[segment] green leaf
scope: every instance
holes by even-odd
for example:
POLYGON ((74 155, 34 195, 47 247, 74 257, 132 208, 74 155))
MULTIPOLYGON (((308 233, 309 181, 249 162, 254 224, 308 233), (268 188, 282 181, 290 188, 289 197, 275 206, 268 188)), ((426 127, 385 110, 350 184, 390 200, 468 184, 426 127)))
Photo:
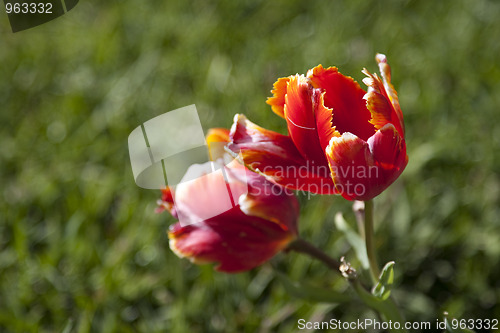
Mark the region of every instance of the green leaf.
POLYGON ((69 319, 62 333, 70 333, 73 327, 73 323, 74 324, 72 319, 69 319))
POLYGON ((362 266, 365 270, 369 269, 369 263, 366 251, 365 241, 361 238, 359 234, 350 227, 343 217, 342 213, 337 213, 335 216, 335 224, 337 229, 342 232, 348 242, 354 250, 356 255, 362 266))
POLYGON ((378 283, 373 287, 372 294, 376 297, 382 300, 386 300, 390 295, 391 290, 394 278, 394 274, 393 267, 396 262, 392 261, 386 264, 383 269, 380 275, 378 283))
MULTIPOLYGON (((383 300, 373 295, 362 287, 359 281, 355 280, 351 284, 358 295, 365 304, 369 307, 382 314, 386 321, 392 320, 390 321, 402 323, 405 321, 404 320, 399 311, 395 303, 390 298, 383 300)), ((393 332, 408 332, 402 328, 398 330, 394 329, 388 331, 393 332)))
POLYGON ((326 289, 315 287, 307 284, 294 281, 290 280, 286 275, 280 272, 276 271, 276 275, 288 293, 293 296, 310 301, 315 302, 338 303, 344 303, 351 300, 351 297, 342 293, 326 289))

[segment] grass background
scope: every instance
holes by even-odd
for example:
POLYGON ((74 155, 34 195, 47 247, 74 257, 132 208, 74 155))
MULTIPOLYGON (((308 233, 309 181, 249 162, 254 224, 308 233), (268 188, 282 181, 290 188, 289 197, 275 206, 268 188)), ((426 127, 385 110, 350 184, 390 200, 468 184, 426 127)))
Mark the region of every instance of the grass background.
MULTIPOLYGON (((128 156, 127 136, 136 126, 162 113, 190 104, 196 104, 204 128, 231 125, 233 113, 245 113, 252 121, 285 134, 284 122, 272 113, 265 100, 276 78, 306 71, 320 63, 326 66, 334 65, 360 82, 363 67, 376 72, 375 52, 387 54, 406 121, 409 166, 398 181, 376 200, 376 231, 380 262, 396 260, 396 298, 409 320, 437 320, 445 310, 457 318, 500 318, 500 177, 500 67, 500 2, 487 0, 405 1, 185 1, 82 1, 70 13, 47 24, 12 35, 5 13, 0 13, 0 277, 0 332, 296 332, 298 320, 358 319, 374 315, 355 297, 343 304, 314 303, 288 295, 269 264, 245 274, 229 275, 214 272, 210 266, 195 266, 172 255, 165 232, 173 218, 153 213, 159 192, 140 189, 134 183, 128 156)), ((350 203, 339 197, 301 197, 301 235, 337 258, 344 255, 356 264, 352 250, 332 221, 337 210, 354 226, 350 203)), ((344 281, 317 262, 293 253, 277 255, 272 264, 295 280, 340 291, 346 288, 344 281)))

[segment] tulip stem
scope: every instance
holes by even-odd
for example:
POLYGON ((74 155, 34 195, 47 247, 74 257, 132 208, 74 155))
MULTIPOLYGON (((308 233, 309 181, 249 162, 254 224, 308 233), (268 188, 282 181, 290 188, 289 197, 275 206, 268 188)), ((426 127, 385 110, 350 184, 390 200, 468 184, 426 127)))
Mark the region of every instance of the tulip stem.
POLYGON ((380 272, 376 256, 374 240, 374 234, 373 211, 373 200, 365 200, 364 215, 364 231, 366 247, 367 255, 370 267, 370 271, 374 282, 378 282, 378 279, 380 275, 380 272))
MULTIPOLYGON (((366 305, 384 316, 386 320, 402 323, 403 320, 398 308, 392 299, 382 300, 375 297, 365 288, 357 278, 356 271, 351 267, 349 263, 342 261, 342 264, 332 258, 312 244, 301 238, 297 238, 296 240, 289 244, 288 249, 304 254, 308 255, 321 261, 334 271, 344 276, 351 286, 366 305)), ((371 214, 373 206, 370 207, 368 203, 368 207, 367 211, 371 214)))
POLYGON ((355 200, 352 208, 355 215, 356 220, 359 233, 362 239, 365 239, 364 227, 365 211, 365 205, 364 201, 359 201, 355 200))
MULTIPOLYGON (((369 307, 373 309, 384 316, 386 321, 390 321, 393 323, 399 323, 403 328, 404 319, 394 301, 390 298, 383 301, 375 297, 361 285, 358 279, 351 281, 351 285, 363 302, 369 307)), ((408 332, 406 329, 402 328, 397 329, 392 327, 388 329, 391 332, 408 332)))
POLYGON ((296 240, 289 244, 289 249, 300 253, 306 254, 319 260, 335 271, 340 274, 340 263, 336 260, 332 258, 312 244, 301 238, 297 238, 296 240))

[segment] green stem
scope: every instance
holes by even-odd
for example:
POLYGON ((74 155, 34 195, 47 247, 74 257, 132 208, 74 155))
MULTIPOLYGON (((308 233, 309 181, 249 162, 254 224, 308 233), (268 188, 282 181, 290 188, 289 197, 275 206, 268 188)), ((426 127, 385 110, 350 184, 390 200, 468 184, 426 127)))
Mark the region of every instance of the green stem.
POLYGON ((297 252, 306 254, 317 259, 321 261, 336 272, 340 274, 340 263, 336 260, 332 258, 322 251, 310 243, 305 240, 301 238, 298 238, 290 244, 288 248, 297 252))
POLYGON ((376 283, 380 275, 380 272, 376 257, 376 254, 374 240, 374 234, 373 211, 373 200, 365 200, 364 225, 365 241, 366 245, 367 255, 370 267, 370 271, 372 276, 373 281, 376 283))
POLYGON ((362 239, 365 239, 364 226, 365 209, 365 205, 364 201, 355 201, 352 208, 355 215, 359 233, 362 239))
MULTIPOLYGON (((361 283, 357 278, 354 270, 354 274, 346 278, 347 280, 360 298, 366 305, 384 316, 387 321, 398 322, 402 324, 405 323, 394 301, 390 298, 382 300, 372 295, 361 283)), ((306 254, 321 261, 334 271, 339 274, 341 265, 337 260, 332 258, 324 252, 302 238, 298 238, 289 245, 288 249, 301 253, 306 254)), ((400 330, 397 332, 405 332, 404 330, 400 330)))
MULTIPOLYGON (((398 330, 395 329, 389 331, 393 332, 408 332, 403 329, 405 320, 403 318, 398 308, 392 298, 389 298, 385 300, 381 300, 375 297, 370 293, 362 286, 358 280, 353 280, 355 281, 351 281, 351 285, 354 289, 358 295, 363 301, 366 305, 375 310, 382 315, 387 322, 392 321, 392 323, 399 322, 402 328, 398 330)), ((393 327, 395 326, 393 323, 393 327)))

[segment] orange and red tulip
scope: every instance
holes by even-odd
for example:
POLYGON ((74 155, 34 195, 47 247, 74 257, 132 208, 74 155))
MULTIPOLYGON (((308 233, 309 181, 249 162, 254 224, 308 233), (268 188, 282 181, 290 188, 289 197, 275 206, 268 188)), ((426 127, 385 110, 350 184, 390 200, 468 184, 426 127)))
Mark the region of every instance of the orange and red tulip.
POLYGON ((333 194, 338 193, 350 200, 368 200, 378 195, 397 179, 407 165, 408 159, 406 149, 403 117, 399 104, 397 94, 391 83, 390 68, 384 55, 378 53, 376 58, 381 73, 381 77, 364 69, 363 73, 367 76, 363 81, 368 87, 367 91, 363 90, 355 80, 340 73, 336 67, 324 68, 320 65, 308 71, 307 75, 295 75, 280 79, 274 84, 273 95, 267 102, 274 112, 286 120, 289 135, 285 136, 265 129, 252 123, 242 115, 237 115, 229 136, 231 141, 228 147, 231 151, 240 153, 245 164, 252 170, 262 174, 275 183, 293 189, 322 194, 333 194))

